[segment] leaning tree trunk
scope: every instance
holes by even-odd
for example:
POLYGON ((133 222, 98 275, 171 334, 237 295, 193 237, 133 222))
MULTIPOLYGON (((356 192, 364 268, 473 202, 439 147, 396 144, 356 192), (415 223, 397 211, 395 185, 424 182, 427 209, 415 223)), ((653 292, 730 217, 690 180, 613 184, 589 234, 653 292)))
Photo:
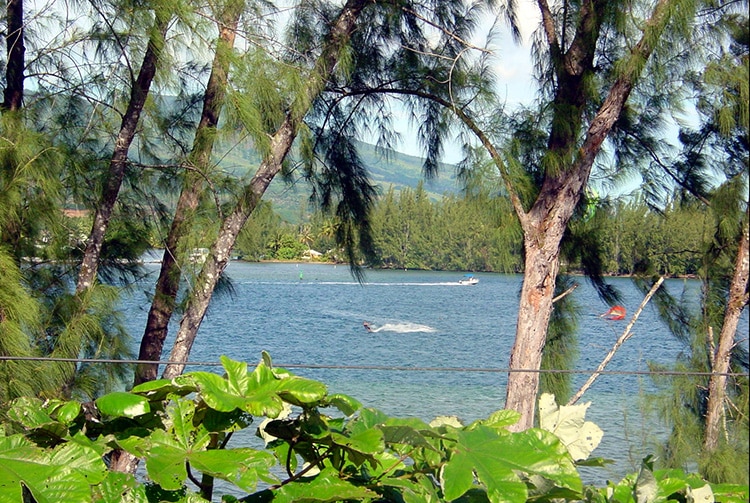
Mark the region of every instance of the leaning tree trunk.
MULTIPOLYGON (((540 194, 530 212, 525 214, 522 219, 524 234, 525 257, 524 278, 520 298, 515 341, 511 353, 505 408, 521 412, 521 419, 511 428, 518 432, 533 426, 537 392, 539 385, 542 354, 546 341, 559 265, 560 242, 586 183, 593 163, 578 164, 578 165, 559 179, 547 178, 540 194)), ((591 148, 599 148, 600 144, 591 148)))
MULTIPOLYGON (((132 143, 140 117, 155 75, 160 52, 164 45, 169 21, 157 18, 154 31, 150 38, 138 76, 131 89, 130 100, 123 118, 110 163, 109 171, 95 215, 91 232, 88 239, 77 282, 76 293, 80 295, 90 288, 96 280, 97 270, 105 235, 119 192, 127 165, 129 148, 132 143)), ((115 471, 131 473, 135 471, 138 459, 124 451, 116 450, 111 455, 110 468, 115 471)))
POLYGON ((211 248, 197 279, 186 310, 181 320, 177 335, 169 358, 170 362, 182 362, 168 364, 163 374, 163 378, 172 378, 182 373, 203 319, 207 310, 218 279, 228 264, 232 248, 242 228, 276 174, 281 170, 281 163, 288 153, 296 135, 297 125, 288 119, 273 138, 271 152, 264 160, 234 210, 224 220, 217 239, 211 248))
POLYGON ((709 380, 708 393, 708 401, 705 424, 703 449, 709 453, 717 449, 721 419, 723 414, 726 391, 727 375, 730 369, 731 352, 734 345, 737 328, 741 314, 748 302, 747 291, 750 265, 749 235, 750 214, 746 214, 734 268, 733 278, 730 284, 728 301, 715 355, 712 355, 712 373, 709 380))
POLYGON ((104 239, 123 179, 128 159, 128 151, 135 135, 137 126, 155 74, 160 52, 164 45, 169 23, 169 19, 161 19, 157 18, 145 53, 142 65, 136 80, 132 86, 128 106, 122 120, 120 130, 116 139, 108 175, 103 188, 101 198, 96 209, 94 220, 84 253, 78 277, 76 292, 80 293, 88 289, 95 282, 104 239))
MULTIPOLYGON (((515 341, 511 354, 505 407, 521 413, 520 421, 511 427, 514 432, 534 427, 535 408, 543 350, 546 341, 555 283, 559 265, 560 243, 564 232, 587 183, 595 159, 604 141, 618 118, 644 65, 630 64, 630 72, 623 72, 614 83, 589 127, 583 144, 577 150, 577 157, 571 166, 557 174, 547 171, 540 193, 529 212, 519 211, 519 206, 514 204, 523 230, 526 258, 515 341)), ((594 63, 592 49, 598 37, 597 8, 601 8, 601 3, 591 2, 591 10, 582 15, 574 40, 559 67, 556 103, 557 116, 551 121, 559 126, 550 131, 549 149, 561 153, 572 151, 576 146, 576 136, 570 125, 581 119, 579 115, 570 115, 572 110, 577 114, 583 110, 579 94, 584 75, 591 71, 594 63)), ((675 0, 659 0, 647 24, 642 37, 630 54, 631 63, 647 61, 654 47, 670 18, 670 11, 675 0)), ((538 2, 542 11, 542 21, 554 56, 559 49, 553 27, 553 18, 544 0, 538 2)))
POLYGON ((314 100, 323 90, 351 36, 360 13, 371 0, 348 0, 334 23, 322 52, 309 78, 305 94, 298 97, 298 103, 290 108, 284 121, 272 137, 269 150, 253 178, 240 196, 237 205, 224 220, 216 240, 212 246, 197 280, 181 322, 169 359, 174 362, 165 367, 163 378, 172 378, 182 373, 208 306, 218 279, 228 263, 233 246, 240 231, 254 210, 268 186, 279 171, 297 135, 299 126, 314 100))
MULTIPOLYGON (((169 233, 166 240, 160 271, 139 352, 139 360, 150 361, 157 361, 161 358, 164 342, 168 333, 168 326, 172 316, 181 279, 181 272, 177 258, 179 241, 188 233, 193 214, 198 205, 204 185, 204 178, 210 165, 217 125, 225 97, 229 68, 229 53, 234 46, 239 19, 243 11, 244 2, 231 2, 222 14, 219 22, 219 36, 211 72, 204 95, 202 116, 197 128, 188 167, 169 233)), ((158 372, 158 363, 138 364, 134 378, 134 385, 155 379, 158 372)))

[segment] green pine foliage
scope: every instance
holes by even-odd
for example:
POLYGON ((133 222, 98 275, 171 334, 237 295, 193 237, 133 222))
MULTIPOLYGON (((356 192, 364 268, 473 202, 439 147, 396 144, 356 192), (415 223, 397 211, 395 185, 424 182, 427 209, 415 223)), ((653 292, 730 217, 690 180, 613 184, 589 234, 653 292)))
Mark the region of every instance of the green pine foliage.
MULTIPOLYGON (((580 307, 575 300, 575 295, 565 295, 556 301, 551 315, 545 348, 542 358, 541 369, 569 369, 573 368, 579 354, 578 345, 578 324, 580 316, 580 307)), ((541 373, 540 380, 540 387, 542 391, 554 395, 558 403, 566 403, 572 394, 572 374, 555 372, 541 373)), ((576 281, 568 276, 560 276, 557 281, 555 295, 560 296, 570 289, 575 287, 576 281)))
MULTIPOLYGON (((40 322, 41 306, 28 290, 22 273, 13 257, 0 246, 0 356, 16 356, 32 358, 43 355, 35 345, 35 341, 42 337, 44 333, 40 322)), ((23 396, 37 396, 40 392, 54 390, 53 374, 44 370, 43 363, 17 360, 0 360, 0 403, 7 403, 11 400, 23 396)))
MULTIPOLYGON (((697 274, 702 284, 699 311, 682 310, 683 316, 670 316, 674 321, 669 327, 686 342, 687 352, 674 366, 674 370, 711 372, 728 305, 730 281, 736 274, 740 236, 748 224, 748 121, 747 104, 750 47, 746 11, 724 17, 710 28, 726 36, 710 58, 703 74, 689 75, 689 81, 698 96, 698 109, 701 121, 697 129, 682 131, 683 153, 673 169, 685 192, 684 200, 697 199, 706 208, 701 223, 704 230, 700 249, 697 274), (708 187, 701 182, 710 178, 720 181, 708 187)), ((717 481, 748 481, 748 445, 750 384, 746 376, 749 367, 747 351, 737 344, 732 334, 729 371, 739 375, 727 376, 724 402, 720 404, 721 417, 718 447, 712 450, 704 446, 710 386, 708 376, 683 376, 660 383, 663 391, 658 410, 672 432, 663 450, 664 465, 672 467, 697 466, 704 477, 717 481)), ((675 299, 662 299, 663 312, 671 314, 678 311, 666 308, 679 304, 675 299)), ((743 309, 747 310, 747 281, 745 276, 744 292, 737 292, 743 309)), ((694 200, 685 206, 699 207, 694 200)))

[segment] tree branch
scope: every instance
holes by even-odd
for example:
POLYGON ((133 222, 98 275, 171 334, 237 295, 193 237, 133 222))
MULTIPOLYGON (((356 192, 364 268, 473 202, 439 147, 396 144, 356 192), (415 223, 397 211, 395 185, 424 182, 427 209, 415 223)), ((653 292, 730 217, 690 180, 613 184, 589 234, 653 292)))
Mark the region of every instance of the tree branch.
POLYGON ((631 330, 640 315, 642 311, 664 281, 664 277, 660 277, 645 297, 622 334, 618 339, 615 344, 595 371, 573 397, 567 403, 568 406, 575 404, 601 373, 614 356, 619 347, 632 336, 631 330))
POLYGON ((565 291, 559 295, 553 298, 552 301, 553 304, 566 296, 574 291, 579 285, 580 284, 576 283, 575 284, 565 291))
POLYGON ((538 0, 537 4, 541 14, 542 24, 550 49, 551 54, 556 64, 559 61, 561 50, 555 29, 554 19, 551 11, 549 5, 546 0, 538 0))
POLYGON ((627 135, 635 139, 648 153, 652 159, 673 181, 686 190, 708 207, 711 207, 711 202, 702 195, 697 193, 685 184, 683 180, 679 179, 675 173, 673 173, 669 166, 665 165, 661 160, 656 152, 639 137, 630 131, 626 131, 627 135))
POLYGON ((486 53, 491 53, 491 51, 479 47, 474 45, 467 41, 459 37, 454 33, 435 23, 427 19, 413 10, 405 7, 401 7, 403 11, 408 13, 419 19, 425 23, 442 32, 449 37, 457 41, 461 44, 468 48, 474 49, 486 53))
POLYGON ((350 91, 342 93, 344 97, 365 94, 387 94, 415 96, 433 101, 454 112, 464 125, 473 132, 490 155, 500 174, 514 209, 523 227, 528 224, 528 215, 512 182, 510 174, 500 154, 488 136, 484 131, 463 108, 459 108, 451 101, 426 91, 390 87, 382 88, 350 91))

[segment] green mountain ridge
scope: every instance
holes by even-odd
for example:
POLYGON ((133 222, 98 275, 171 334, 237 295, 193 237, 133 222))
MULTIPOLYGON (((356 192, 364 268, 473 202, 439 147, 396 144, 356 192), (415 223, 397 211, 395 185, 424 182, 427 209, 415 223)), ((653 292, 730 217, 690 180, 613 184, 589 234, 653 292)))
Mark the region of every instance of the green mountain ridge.
MULTIPOLYGON (((392 187, 397 193, 406 188, 415 189, 421 180, 429 197, 434 200, 440 200, 444 194, 454 194, 460 189, 455 176, 456 166, 451 164, 441 164, 437 178, 425 179, 423 172, 423 158, 388 149, 381 151, 374 145, 358 141, 358 149, 363 162, 369 171, 372 183, 378 187, 379 192, 382 196, 392 187)), ((274 178, 263 199, 272 202, 274 209, 284 220, 294 223, 302 221, 311 211, 309 201, 310 187, 300 176, 292 177, 292 181, 286 181, 279 177, 274 178)), ((245 165, 251 174, 260 161, 256 152, 250 148, 238 151, 224 159, 223 163, 237 167, 245 165)))

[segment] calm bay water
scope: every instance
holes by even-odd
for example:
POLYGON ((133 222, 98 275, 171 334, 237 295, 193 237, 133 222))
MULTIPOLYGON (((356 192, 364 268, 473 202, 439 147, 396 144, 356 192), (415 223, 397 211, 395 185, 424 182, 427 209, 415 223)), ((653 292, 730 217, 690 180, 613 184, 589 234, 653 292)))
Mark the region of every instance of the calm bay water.
MULTIPOLYGON (((428 421, 438 415, 455 415, 468 423, 503 407, 507 375, 500 370, 507 367, 515 332, 516 315, 522 276, 478 273, 479 285, 459 286, 462 273, 367 270, 365 284, 356 283, 347 266, 232 262, 227 269, 236 293, 214 300, 191 353, 192 362, 218 362, 221 355, 248 362, 251 368, 260 360, 261 351, 268 351, 276 365, 306 365, 428 368, 432 370, 330 369, 292 368, 293 373, 325 382, 332 393, 347 393, 367 405, 398 417, 415 416, 428 421), (364 330, 363 321, 369 321, 375 330, 371 333, 364 330), (465 371, 436 371, 438 367, 465 371)), ((607 479, 617 479, 636 468, 642 457, 653 452, 647 442, 664 434, 656 422, 644 416, 638 397, 654 389, 649 377, 628 375, 601 375, 580 402, 593 402, 586 417, 604 429, 604 439, 594 455, 619 460, 614 466, 582 472, 587 482, 600 483, 607 479)), ((595 369, 616 341, 644 296, 626 278, 614 278, 609 281, 621 291, 628 314, 626 321, 610 322, 597 317, 608 308, 583 278, 572 296, 581 307, 578 370, 595 369)), ((633 329, 633 336, 620 348, 606 370, 647 371, 647 361, 671 364, 685 348, 670 335, 652 307, 647 306, 633 329)), ((124 307, 131 332, 139 341, 148 307, 144 294, 128 299, 124 307)), ((693 296, 699 286, 695 281, 667 280, 667 287, 676 295, 685 289, 693 296)), ((589 374, 574 375, 574 391, 584 383, 589 374)), ((747 340, 747 325, 745 321, 737 338, 747 340)), ((200 368, 220 373, 220 367, 200 368)))

